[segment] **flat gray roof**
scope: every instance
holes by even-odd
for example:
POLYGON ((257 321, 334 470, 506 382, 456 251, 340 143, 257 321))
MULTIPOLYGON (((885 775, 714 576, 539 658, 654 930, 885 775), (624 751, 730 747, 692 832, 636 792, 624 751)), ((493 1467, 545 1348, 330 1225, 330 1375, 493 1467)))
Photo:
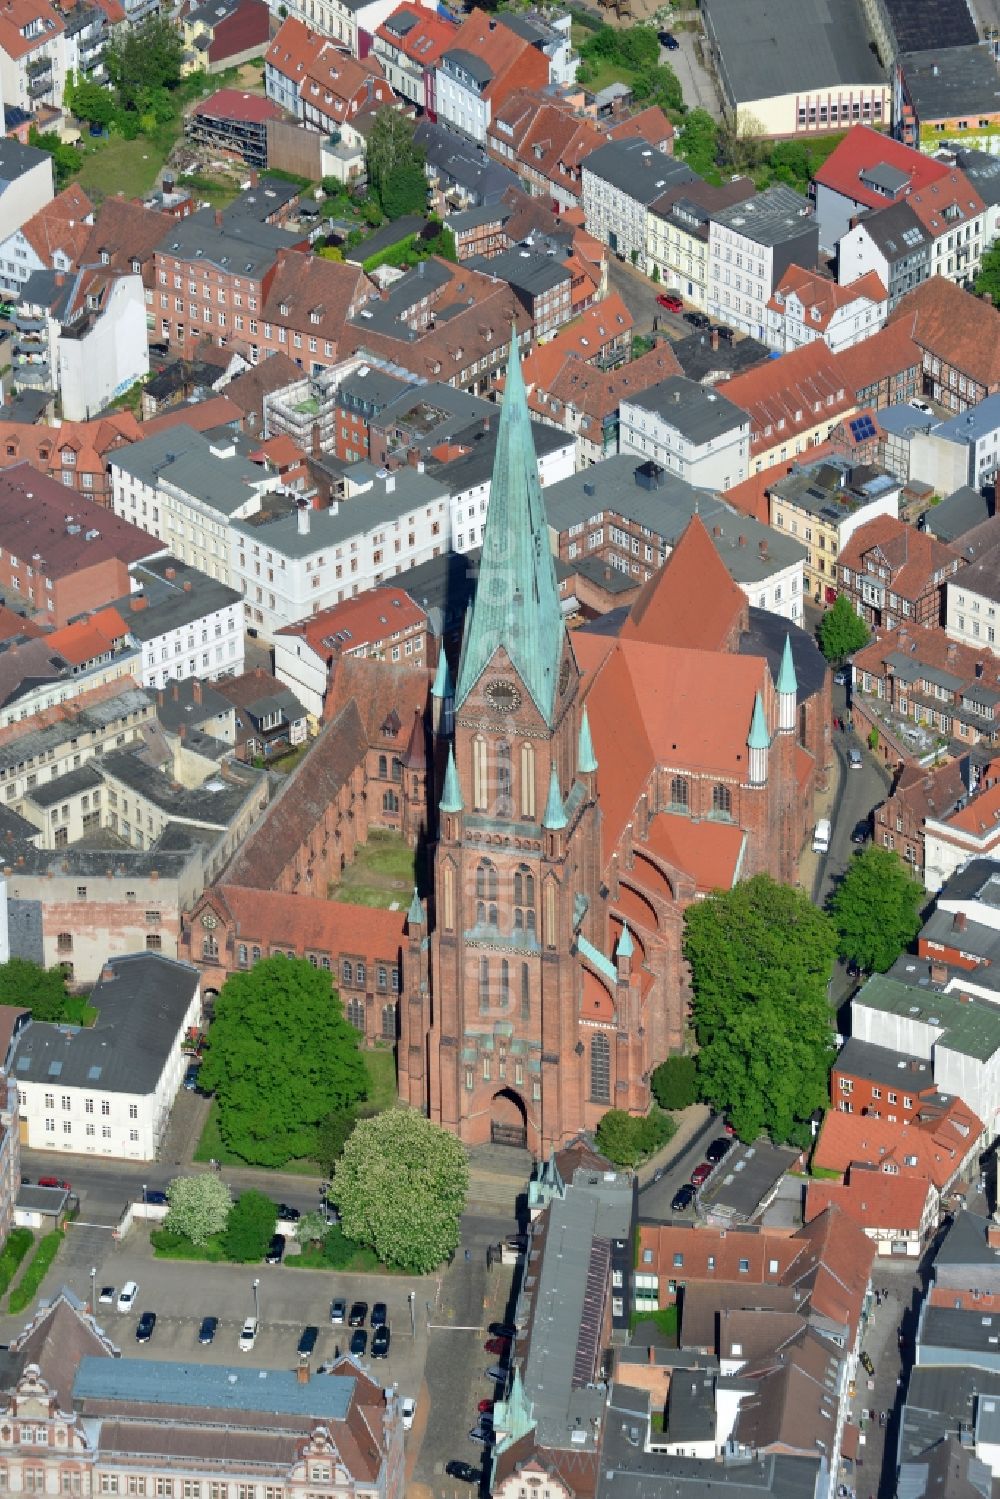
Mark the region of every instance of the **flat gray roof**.
POLYGON ((116 450, 112 456, 112 464, 153 488, 162 480, 199 499, 228 517, 253 497, 253 486, 266 480, 266 471, 243 456, 233 434, 228 433, 215 444, 208 436, 182 424, 159 432, 149 438, 116 450), (237 449, 230 456, 220 457, 213 447, 223 452, 228 446, 237 449))
POLYGON ((474 256, 467 263, 473 269, 500 280, 535 297, 571 280, 571 272, 558 257, 518 245, 490 257, 474 256))
POLYGON ((1000 72, 990 52, 982 44, 947 47, 936 46, 928 50, 907 52, 899 58, 906 91, 921 121, 955 117, 968 113, 988 114, 1000 110, 1000 72))
POLYGON ((878 85, 885 77, 868 43, 866 26, 858 0, 761 0, 750 6, 743 0, 702 0, 706 29, 719 54, 719 70, 725 92, 734 105, 786 95, 793 89, 801 93, 850 85, 878 85))
POLYGON ((583 172, 588 172, 610 183, 631 198, 648 205, 672 186, 697 180, 694 172, 681 159, 665 155, 640 138, 611 142, 597 149, 582 161, 583 172))
POLYGON ((381 524, 394 521, 422 506, 448 497, 448 490, 442 479, 408 468, 398 470, 386 479, 375 479, 372 488, 341 502, 336 512, 331 509, 310 512, 310 530, 304 534, 299 531, 297 509, 293 508, 272 518, 258 517, 233 521, 233 529, 285 556, 303 558, 346 541, 381 524))
POLYGON ((141 643, 240 602, 242 597, 240 593, 194 567, 168 556, 132 568, 132 577, 142 585, 147 607, 136 609, 131 606, 134 596, 122 602, 120 611, 132 636, 141 643), (167 576, 172 570, 174 578, 167 576))
POLYGON ((749 427, 749 415, 718 391, 681 376, 672 376, 644 390, 623 399, 621 403, 654 412, 691 442, 701 445, 743 426, 749 427))
MULTIPOLYGON (((992 512, 989 501, 978 491, 968 486, 962 486, 927 511, 925 525, 927 531, 944 542, 954 542, 978 525, 989 519, 992 512)), ((880 412, 879 421, 883 420, 886 412, 880 412)))
POLYGON ((14 1080, 90 1088, 96 1093, 119 1092, 144 1095, 154 1091, 200 981, 194 966, 155 953, 143 952, 107 960, 114 977, 98 979, 89 1002, 99 1011, 94 1027, 84 1028, 33 1021, 16 1037, 10 1074, 14 1080))
POLYGON ((774 246, 796 238, 812 230, 818 235, 818 225, 812 214, 812 205, 804 196, 782 183, 775 183, 754 197, 712 212, 711 221, 735 230, 757 244, 774 246))
POLYGON ((749 1146, 738 1142, 701 1194, 702 1209, 710 1223, 725 1220, 736 1222, 749 1222, 774 1185, 794 1163, 797 1153, 794 1148, 774 1145, 762 1137, 749 1146))

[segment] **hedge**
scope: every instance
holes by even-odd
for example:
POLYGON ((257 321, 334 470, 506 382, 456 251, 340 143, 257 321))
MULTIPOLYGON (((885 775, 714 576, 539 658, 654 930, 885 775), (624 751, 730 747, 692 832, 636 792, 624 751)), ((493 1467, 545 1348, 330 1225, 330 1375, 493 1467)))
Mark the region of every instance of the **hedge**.
POLYGON ((25 1309, 34 1299, 63 1242, 64 1234, 62 1230, 55 1230, 42 1238, 18 1283, 10 1294, 8 1305, 9 1313, 16 1314, 25 1309))
POLYGON ((34 1241, 34 1236, 31 1229, 20 1227, 12 1230, 7 1239, 0 1257, 0 1296, 5 1294, 18 1268, 34 1241))

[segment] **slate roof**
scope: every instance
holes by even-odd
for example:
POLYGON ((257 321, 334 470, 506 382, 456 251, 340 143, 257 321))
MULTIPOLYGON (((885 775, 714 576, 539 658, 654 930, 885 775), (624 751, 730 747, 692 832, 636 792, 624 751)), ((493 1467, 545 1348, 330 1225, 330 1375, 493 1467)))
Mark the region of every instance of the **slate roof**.
POLYGON ((937 119, 952 119, 967 112, 976 115, 990 115, 1000 111, 1000 74, 990 51, 971 37, 968 45, 945 46, 937 37, 927 50, 904 52, 899 61, 905 95, 913 105, 919 122, 925 124, 937 119))
POLYGON ((199 975, 194 966, 148 951, 107 960, 113 977, 99 977, 89 1001, 99 1014, 93 1028, 76 1028, 35 1021, 20 1033, 14 1051, 12 1075, 18 1082, 49 1082, 64 1087, 88 1087, 100 1093, 150 1094, 155 1090, 199 984, 199 975))

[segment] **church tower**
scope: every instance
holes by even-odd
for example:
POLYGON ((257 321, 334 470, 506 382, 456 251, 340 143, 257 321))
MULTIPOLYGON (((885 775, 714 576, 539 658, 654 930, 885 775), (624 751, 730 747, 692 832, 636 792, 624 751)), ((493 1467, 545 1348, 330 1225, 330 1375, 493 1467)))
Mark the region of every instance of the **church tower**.
POLYGON ((477 590, 467 620, 450 717, 451 738, 438 806, 431 947, 431 1013, 427 1039, 426 1106, 431 1117, 472 1145, 488 1141, 525 1145, 541 1157, 580 1127, 587 1097, 583 1052, 578 1040, 578 968, 571 951, 580 932, 601 932, 596 761, 580 699, 580 675, 562 616, 516 340, 512 339, 477 590))

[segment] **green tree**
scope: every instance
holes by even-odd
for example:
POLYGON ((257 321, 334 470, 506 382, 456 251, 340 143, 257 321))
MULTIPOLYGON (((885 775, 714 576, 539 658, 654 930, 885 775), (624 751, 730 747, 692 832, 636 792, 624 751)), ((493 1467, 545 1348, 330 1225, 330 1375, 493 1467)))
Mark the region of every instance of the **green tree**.
POLYGON ((317 1147, 317 1126, 334 1110, 348 1110, 367 1095, 368 1077, 355 1029, 346 1022, 329 974, 305 961, 278 956, 257 963, 252 970, 230 975, 219 994, 200 1076, 200 1087, 216 1095, 220 1133, 227 1147, 250 1164, 279 1167, 293 1157, 310 1157, 317 1147))
POLYGON ((61 190, 81 169, 83 161, 82 153, 74 146, 64 143, 55 132, 42 133, 33 124, 29 130, 29 145, 48 153, 52 159, 56 190, 61 190))
POLYGON ((697 174, 710 180, 721 180, 717 165, 718 129, 715 119, 705 109, 697 108, 686 114, 675 147, 676 154, 684 159, 697 174))
POLYGON ((67 995, 64 971, 58 967, 46 969, 31 961, 15 957, 0 966, 0 1004, 30 1009, 35 1020, 52 1022, 64 1018, 67 995))
POLYGON ((184 1236, 197 1246, 203 1246, 210 1238, 225 1231, 233 1204, 229 1187, 214 1173, 174 1178, 167 1189, 169 1209, 163 1224, 164 1229, 184 1236))
POLYGON ((159 89, 174 89, 180 81, 183 45, 179 30, 165 17, 152 15, 135 27, 117 27, 105 52, 105 69, 121 108, 141 114, 147 107, 149 95, 159 89))
POLYGON ((64 101, 78 118, 92 124, 107 128, 115 118, 116 112, 115 96, 106 88, 83 77, 70 77, 64 90, 64 101))
POLYGON ((371 1247, 382 1262, 416 1273, 429 1273, 450 1256, 459 1244, 459 1220, 465 1205, 469 1176, 466 1151, 457 1138, 411 1109, 397 1108, 357 1123, 336 1166, 331 1194, 339 1209, 343 1233, 354 1242, 371 1247))
POLYGON ((925 892, 896 852, 872 843, 853 859, 849 868, 830 898, 829 908, 838 932, 840 955, 846 959, 854 959, 866 972, 885 972, 916 936, 921 926, 920 908, 925 892))
POLYGON ((1000 306, 1000 243, 996 243, 983 254, 979 271, 974 284, 974 289, 977 295, 990 294, 995 306, 1000 306))
POLYGON ((297 1236, 300 1243, 304 1246, 323 1241, 328 1231, 329 1225, 325 1214, 318 1210, 313 1210, 302 1215, 297 1224, 297 1236))
POLYGON ((424 152, 415 144, 413 121, 386 104, 377 112, 369 136, 366 151, 367 174, 372 191, 383 213, 391 220, 409 213, 424 212, 427 199, 427 181, 424 172, 424 152))
POLYGON ((356 1118, 352 1112, 333 1111, 322 1119, 317 1127, 314 1158, 327 1174, 331 1175, 355 1126, 356 1118))
POLYGON ((694 1057, 677 1055, 669 1057, 653 1071, 650 1081, 655 1098, 663 1110, 683 1110, 696 1102, 698 1095, 696 1065, 694 1057))
POLYGON ((826 994, 836 949, 836 935, 831 918, 813 906, 804 892, 775 883, 768 875, 758 875, 687 909, 685 916, 684 951, 691 968, 693 995, 691 1012, 699 1048, 697 1067, 701 1096, 726 1112, 740 1137, 748 1142, 764 1130, 777 1142, 806 1142, 808 1117, 826 1102, 828 1069, 833 1056, 831 1014, 826 994))
POLYGON ((831 608, 825 612, 820 622, 818 634, 820 647, 828 662, 840 665, 847 657, 867 644, 870 635, 865 622, 855 611, 846 595, 840 593, 831 608))
POLYGON ((253 1263, 262 1260, 274 1233, 277 1220, 277 1205, 262 1192, 250 1190, 242 1193, 232 1206, 225 1231, 224 1244, 226 1254, 229 1259, 238 1263, 253 1263))
POLYGON ((613 1109, 603 1115, 595 1132, 595 1139, 598 1150, 616 1165, 630 1167, 654 1152, 671 1138, 676 1128, 672 1120, 655 1108, 646 1116, 634 1116, 623 1110, 613 1109))

